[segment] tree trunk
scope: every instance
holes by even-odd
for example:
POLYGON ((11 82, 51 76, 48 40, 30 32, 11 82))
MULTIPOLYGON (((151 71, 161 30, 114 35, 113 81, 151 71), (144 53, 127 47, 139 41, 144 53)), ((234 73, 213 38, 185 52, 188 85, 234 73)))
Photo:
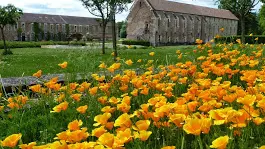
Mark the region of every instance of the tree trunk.
POLYGON ((0 31, 1 29, 2 39, 4 43, 4 51, 7 52, 7 48, 5 38, 4 32, 4 28, 2 27, 1 26, 0 31))
POLYGON ((114 61, 116 61, 118 56, 117 49, 116 33, 116 25, 115 18, 115 14, 113 11, 112 20, 112 38, 113 42, 114 56, 114 61))
POLYGON ((106 26, 107 22, 106 24, 104 20, 102 23, 102 54, 105 54, 105 34, 106 26))
POLYGON ((242 16, 240 17, 241 21, 241 41, 244 45, 245 41, 245 16, 242 16))

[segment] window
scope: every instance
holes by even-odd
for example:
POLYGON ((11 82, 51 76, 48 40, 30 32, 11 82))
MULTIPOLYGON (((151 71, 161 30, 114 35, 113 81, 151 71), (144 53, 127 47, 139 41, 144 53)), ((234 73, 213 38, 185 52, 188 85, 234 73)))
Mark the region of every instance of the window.
POLYGON ((14 26, 14 31, 17 31, 18 27, 18 23, 17 22, 14 26))
POLYGON ((74 28, 74 32, 77 32, 77 26, 75 24, 74 28))
POLYGON ((185 31, 186 25, 186 19, 184 17, 183 24, 184 27, 183 28, 185 31))
POLYGON ((46 34, 47 30, 47 23, 44 23, 44 31, 46 34))
POLYGON ((79 32, 82 32, 82 26, 80 24, 79 28, 79 32))
POLYGON ((25 30, 25 23, 23 21, 21 24, 22 29, 25 30))
POLYGON ((168 29, 170 25, 170 20, 169 18, 167 23, 168 29))
POLYGON ((147 22, 145 25, 145 33, 146 35, 149 31, 149 24, 147 22))
POLYGON ((158 39, 160 43, 161 40, 161 36, 159 34, 158 39))
POLYGON ((62 32, 65 32, 65 24, 63 24, 62 27, 62 32))
POLYGON ((56 33, 59 32, 59 24, 56 24, 56 33))
POLYGON ((53 32, 54 31, 53 24, 50 24, 50 32, 53 32))
POLYGON ((139 2, 139 6, 142 7, 142 2, 139 2))
POLYGON ((31 32, 34 32, 34 23, 31 23, 31 32))
POLYGON ((165 40, 168 40, 168 33, 166 31, 165 40))
POLYGON ((159 15, 158 22, 158 29, 160 26, 161 19, 159 15))

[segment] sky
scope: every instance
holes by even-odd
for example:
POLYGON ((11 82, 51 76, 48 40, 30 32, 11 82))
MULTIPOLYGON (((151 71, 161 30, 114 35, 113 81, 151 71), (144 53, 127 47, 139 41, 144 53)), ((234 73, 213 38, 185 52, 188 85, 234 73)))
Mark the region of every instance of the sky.
MULTIPOLYGON (((20 8, 24 11, 22 12, 34 13, 55 14, 74 16, 94 17, 93 15, 89 13, 87 9, 85 9, 81 2, 78 0, 0 0, 0 5, 5 6, 3 5, 11 4, 15 5, 15 6, 20 8)), ((170 0, 173 1, 185 3, 186 3, 203 6, 215 8, 217 8, 217 5, 215 5, 214 0, 170 0)), ((123 13, 117 15, 116 19, 118 20, 116 21, 121 21, 125 20, 129 12, 129 8, 133 5, 131 4, 128 5, 128 10, 123 12, 123 13)), ((259 4, 255 7, 255 11, 258 11, 261 6, 261 4, 259 4)))

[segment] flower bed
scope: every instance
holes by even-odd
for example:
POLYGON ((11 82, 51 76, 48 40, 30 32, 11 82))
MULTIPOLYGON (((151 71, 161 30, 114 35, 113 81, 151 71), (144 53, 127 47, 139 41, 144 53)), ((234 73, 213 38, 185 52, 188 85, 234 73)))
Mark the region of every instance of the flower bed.
MULTIPOLYGON (((153 52, 149 53, 150 59, 134 61, 130 60, 121 60, 109 66, 103 62, 99 66, 103 71, 110 72, 114 76, 105 76, 101 74, 92 74, 93 81, 89 82, 60 84, 56 77, 42 85, 39 84, 29 87, 28 91, 20 92, 16 96, 7 97, 2 94, 0 133, 1 147, 14 147, 18 145, 22 148, 113 148, 161 148, 166 149, 183 148, 258 148, 265 144, 264 120, 265 104, 265 68, 263 55, 264 45, 226 44, 213 45, 209 43, 203 44, 199 42, 198 48, 185 51, 176 50, 176 57, 180 62, 176 64, 172 64, 156 66, 152 57, 157 54, 153 52), (146 71, 142 74, 138 74, 133 70, 125 70, 119 74, 114 74, 123 65, 133 66, 136 63, 144 63, 146 71), (187 61, 187 57, 192 57, 193 61, 187 61), (30 98, 39 99, 37 101, 30 98)), ((62 62, 58 67, 67 70, 68 62, 62 62)), ((43 74, 41 70, 32 75, 38 78, 43 74)))

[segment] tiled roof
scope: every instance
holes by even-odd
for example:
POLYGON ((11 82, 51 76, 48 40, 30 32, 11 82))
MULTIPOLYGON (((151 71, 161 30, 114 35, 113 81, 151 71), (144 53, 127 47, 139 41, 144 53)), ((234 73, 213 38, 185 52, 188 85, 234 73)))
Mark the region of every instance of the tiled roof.
POLYGON ((41 14, 29 13, 25 13, 21 16, 20 21, 25 22, 32 22, 45 23, 62 24, 66 24, 83 25, 98 25, 98 21, 97 20, 98 18, 81 17, 69 16, 59 15, 41 14))
POLYGON ((214 17, 221 18, 236 20, 238 20, 238 18, 233 14, 230 11, 222 9, 218 9, 206 7, 199 6, 195 5, 187 4, 176 2, 164 0, 147 0, 151 6, 154 10, 167 11, 172 12, 176 12, 188 14, 192 14, 197 15, 214 17))

